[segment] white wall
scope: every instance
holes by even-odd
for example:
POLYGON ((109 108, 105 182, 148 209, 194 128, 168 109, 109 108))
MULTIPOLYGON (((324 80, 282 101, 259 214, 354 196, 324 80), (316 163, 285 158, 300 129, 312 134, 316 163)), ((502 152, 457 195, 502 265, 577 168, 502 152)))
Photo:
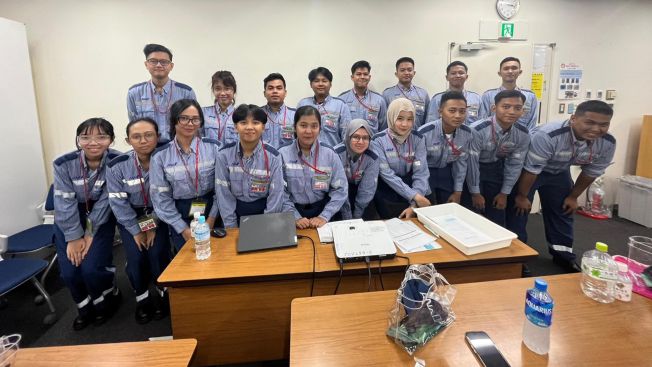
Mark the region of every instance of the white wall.
MULTIPOLYGON (((202 104, 211 104, 210 75, 218 69, 232 70, 238 82, 238 102, 262 103, 262 80, 270 71, 284 73, 288 82, 288 101, 291 105, 310 93, 307 77, 308 70, 318 65, 328 66, 335 75, 333 95, 350 87, 350 65, 359 58, 372 62, 372 87, 379 91, 394 83, 394 62, 399 56, 410 55, 416 59, 417 74, 415 83, 428 89, 431 94, 445 88, 443 75, 450 41, 477 40, 480 19, 497 19, 494 0, 440 1, 425 0, 312 1, 194 0, 88 1, 0 0, 0 15, 27 23, 46 161, 73 147, 74 128, 82 119, 98 115, 106 117, 117 126, 120 139, 124 137, 123 129, 126 124, 125 98, 128 86, 147 79, 141 52, 143 45, 150 42, 165 44, 173 50, 175 66, 171 77, 193 86, 202 104)), ((608 194, 614 194, 614 178, 635 170, 641 115, 651 113, 652 55, 650 40, 652 33, 652 1, 575 0, 529 0, 521 2, 521 11, 513 20, 529 22, 529 43, 556 43, 554 64, 574 62, 584 66, 584 89, 617 89, 616 112, 611 130, 618 140, 615 163, 608 171, 608 194)), ((495 73, 497 66, 488 64, 485 70, 470 70, 471 74, 482 72, 495 73)), ((553 100, 548 113, 553 119, 557 117, 557 103, 553 100)), ((549 82, 556 88, 557 69, 549 82)))

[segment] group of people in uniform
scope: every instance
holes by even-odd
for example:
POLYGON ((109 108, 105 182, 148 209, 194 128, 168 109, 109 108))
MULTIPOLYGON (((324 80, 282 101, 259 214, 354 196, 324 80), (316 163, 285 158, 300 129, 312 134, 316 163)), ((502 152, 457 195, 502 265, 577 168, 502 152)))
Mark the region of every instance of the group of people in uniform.
POLYGON ((503 85, 479 95, 463 88, 469 74, 465 64, 456 60, 446 67, 447 90, 430 98, 427 92, 413 84, 415 61, 405 56, 396 61, 397 84, 379 94, 368 89, 372 70, 368 61, 357 61, 351 68, 352 89, 335 97, 330 94, 333 76, 327 68, 317 67, 307 75, 314 95, 300 100, 296 109, 285 105, 286 85, 283 75, 272 72, 262 81, 266 105, 236 104, 237 82, 230 71, 217 71, 211 78, 214 105, 201 107, 191 87, 168 78, 173 65, 170 49, 153 43, 144 47, 145 65, 152 79, 132 86, 128 91, 126 141, 133 149, 124 154, 110 149, 117 136, 111 123, 103 118, 90 118, 79 125, 76 132, 76 150, 54 160, 56 246, 61 273, 79 312, 72 326, 78 331, 91 323, 102 324, 118 309, 122 295, 116 286, 112 250, 116 226, 120 232, 127 260, 126 270, 137 302, 135 318, 140 324, 165 317, 169 311, 166 290, 155 284, 172 257, 191 237, 190 223, 196 212, 205 216, 210 227, 237 228, 241 216, 292 211, 298 228, 318 228, 330 221, 355 218, 380 219, 414 216, 414 208, 450 202, 460 203, 515 232, 524 243, 528 240, 525 228, 535 190, 539 192, 549 250, 554 261, 572 271, 576 269, 573 251, 573 215, 579 195, 608 167, 614 155, 615 139, 607 132, 614 111, 604 101, 583 101, 568 120, 536 126, 538 103, 532 92, 518 87, 516 81, 521 72, 519 59, 507 56, 498 66, 503 85), (582 172, 574 183, 569 172, 570 165, 581 165, 582 172))

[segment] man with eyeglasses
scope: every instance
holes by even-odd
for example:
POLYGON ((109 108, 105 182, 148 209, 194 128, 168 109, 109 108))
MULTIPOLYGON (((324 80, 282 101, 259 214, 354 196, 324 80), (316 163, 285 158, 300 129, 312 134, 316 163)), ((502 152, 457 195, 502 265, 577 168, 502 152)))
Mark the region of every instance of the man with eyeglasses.
POLYGON ((453 61, 446 67, 446 79, 449 86, 447 90, 436 94, 432 97, 428 107, 428 114, 426 119, 426 123, 436 120, 440 118, 439 110, 441 98, 443 94, 450 91, 462 92, 467 101, 467 106, 465 124, 470 125, 479 119, 479 110, 481 102, 481 96, 473 91, 465 90, 464 86, 468 76, 468 69, 466 64, 460 61, 453 61))
POLYGON ((138 118, 148 117, 155 120, 159 128, 159 142, 164 143, 170 140, 169 135, 169 108, 175 101, 183 99, 196 99, 195 93, 190 86, 169 79, 169 73, 173 69, 172 54, 170 50, 164 46, 156 44, 147 44, 143 51, 146 58, 145 66, 151 76, 151 80, 134 85, 128 91, 127 101, 128 119, 132 121, 138 118))
POLYGON ((577 207, 577 199, 591 184, 595 179, 603 174, 612 161, 616 146, 616 140, 608 131, 614 110, 606 103, 598 100, 590 100, 579 104, 575 112, 568 120, 561 122, 551 122, 537 128, 531 135, 531 143, 517 187, 517 194, 514 200, 517 215, 509 228, 516 233, 521 241, 527 242, 526 226, 534 192, 538 190, 543 212, 544 225, 549 252, 553 257, 553 261, 570 272, 579 272, 573 251, 573 214, 577 207), (581 173, 573 184, 570 171, 572 165, 581 166, 581 173))

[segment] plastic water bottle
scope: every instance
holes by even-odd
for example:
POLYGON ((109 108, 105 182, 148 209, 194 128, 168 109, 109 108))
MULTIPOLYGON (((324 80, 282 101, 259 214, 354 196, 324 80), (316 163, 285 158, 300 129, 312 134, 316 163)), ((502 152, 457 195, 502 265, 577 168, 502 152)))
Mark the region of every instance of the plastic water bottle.
POLYGON ((525 301, 525 319, 523 329, 523 342, 529 349, 538 354, 547 354, 550 346, 550 330, 554 303, 552 297, 547 291, 548 284, 543 279, 535 279, 535 287, 527 290, 525 301))
POLYGON ((191 236, 194 240, 195 236, 195 229, 199 221, 200 213, 198 212, 194 212, 193 215, 194 217, 190 224, 191 236))
POLYGON ((625 302, 631 301, 632 294, 633 282, 629 275, 627 263, 617 262, 618 270, 618 274, 617 279, 614 286, 614 296, 617 300, 625 302))
POLYGON ((210 229, 208 225, 205 220, 205 216, 200 216, 198 222, 197 226, 195 228, 195 244, 196 260, 203 260, 207 259, 211 256, 210 237, 210 229))
POLYGON ((590 298, 602 303, 609 303, 614 301, 614 284, 617 278, 617 264, 607 252, 608 246, 601 242, 596 242, 596 250, 591 250, 584 253, 581 264, 582 272, 581 289, 590 298))

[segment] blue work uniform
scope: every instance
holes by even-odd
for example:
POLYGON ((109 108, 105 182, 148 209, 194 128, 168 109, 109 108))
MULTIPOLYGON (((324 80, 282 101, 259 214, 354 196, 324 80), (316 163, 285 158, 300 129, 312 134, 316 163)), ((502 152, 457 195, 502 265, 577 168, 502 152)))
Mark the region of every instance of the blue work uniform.
MULTIPOLYGON (((524 165, 524 170, 538 176, 529 193, 528 198, 532 201, 534 193, 538 190, 543 213, 544 226, 549 252, 554 256, 560 256, 563 260, 572 261, 576 258, 572 251, 573 241, 573 215, 563 214, 563 203, 565 199, 572 191, 573 183, 570 172, 570 165, 580 166, 582 173, 590 177, 600 177, 612 162, 616 146, 616 140, 610 133, 591 142, 577 140, 571 128, 569 120, 561 122, 552 122, 540 126, 532 133, 530 147, 524 165)), ((508 223, 508 228, 517 234, 522 242, 527 242, 527 235, 526 228, 528 215, 515 216, 514 223, 508 223)))
POLYGON ((446 203, 453 192, 462 192, 466 176, 469 156, 473 153, 471 149, 473 134, 471 130, 468 126, 464 125, 459 126, 452 134, 445 134, 442 127, 443 121, 440 119, 428 123, 419 129, 419 133, 423 136, 427 150, 427 161, 429 172, 429 184, 432 192, 432 196, 438 204, 446 203))
MULTIPOLYGON (((470 125, 479 119, 479 112, 481 103, 481 99, 480 95, 474 92, 466 90, 463 90, 462 92, 467 102, 465 125, 470 125)), ((440 119, 439 111, 442 95, 450 91, 449 90, 438 93, 433 96, 428 107, 428 114, 425 122, 431 122, 440 119)))
POLYGON ((283 147, 279 151, 283 160, 283 168, 289 199, 285 201, 283 211, 293 211, 295 219, 320 217, 328 221, 340 210, 348 197, 348 187, 345 173, 339 157, 330 146, 317 140, 312 146, 308 157, 304 157, 297 142, 283 147))
POLYGON ((338 97, 344 101, 348 105, 351 117, 351 119, 356 119, 358 118, 367 121, 374 135, 375 134, 387 128, 387 105, 384 98, 381 94, 375 92, 367 89, 363 97, 358 97, 353 89, 342 93, 338 97))
POLYGON ((348 105, 341 99, 328 95, 323 103, 317 103, 314 97, 307 97, 298 102, 297 108, 308 105, 317 108, 321 116, 321 127, 319 139, 322 143, 332 147, 342 142, 344 138, 344 134, 351 119, 348 105))
POLYGON ((349 156, 345 145, 343 143, 336 146, 333 150, 338 154, 343 165, 348 183, 348 199, 342 207, 341 212, 342 219, 354 219, 362 218, 366 208, 373 199, 377 188, 380 165, 380 161, 378 155, 369 148, 354 161, 349 156))
POLYGON ((171 240, 177 251, 184 245, 185 241, 182 236, 182 232, 187 229, 192 218, 191 210, 202 212, 209 217, 218 218, 218 209, 214 192, 215 182, 215 168, 218 150, 218 142, 212 139, 195 137, 191 142, 189 154, 183 151, 176 139, 156 149, 151 156, 150 169, 150 193, 155 212, 158 218, 169 225, 171 240))
POLYGON ((111 208, 116 218, 127 258, 126 272, 139 303, 149 301, 149 285, 157 280, 169 263, 171 258, 169 236, 169 232, 167 224, 153 217, 153 207, 150 194, 149 170, 145 170, 141 165, 135 152, 131 151, 113 159, 108 163, 107 174, 108 195, 111 208), (152 225, 152 221, 155 225, 155 237, 153 245, 147 249, 139 249, 133 237, 147 231, 152 225))
POLYGON ((156 88, 151 80, 134 85, 129 88, 127 98, 127 108, 129 121, 139 118, 148 117, 156 121, 160 135, 159 142, 163 143, 170 140, 169 110, 173 103, 182 99, 196 99, 195 93, 188 85, 177 82, 170 79, 164 86, 160 94, 155 92, 156 88))
POLYGON ((201 136, 214 140, 218 142, 218 147, 233 142, 238 141, 239 137, 235 128, 234 122, 232 120, 232 116, 235 108, 233 104, 229 105, 226 110, 221 110, 217 103, 212 106, 202 107, 202 111, 204 115, 204 125, 201 136))
POLYGON ((277 112, 273 111, 269 104, 262 107, 267 116, 267 120, 263 134, 263 141, 276 149, 278 149, 283 146, 290 144, 294 141, 294 117, 296 109, 286 106, 284 103, 277 112))
POLYGON ((385 89, 382 94, 388 107, 392 101, 398 98, 407 98, 413 103, 416 113, 413 129, 416 130, 427 122, 426 118, 428 113, 429 95, 425 89, 412 85, 407 89, 404 88, 399 84, 385 89))
POLYGON ((109 205, 108 192, 106 185, 106 163, 121 153, 110 148, 104 155, 97 170, 89 170, 82 149, 61 156, 54 160, 53 166, 54 172, 55 242, 60 273, 64 282, 69 289, 80 315, 91 315, 93 311, 106 312, 110 307, 105 298, 109 298, 118 293, 114 282, 115 276, 112 253, 116 222, 109 205), (86 256, 78 267, 74 266, 67 256, 67 243, 84 237, 86 235, 92 236, 92 244, 86 256))
POLYGON ((414 205, 414 197, 418 194, 425 196, 430 193, 428 182, 429 173, 427 168, 425 139, 418 131, 411 131, 410 136, 401 144, 392 139, 387 129, 373 136, 371 145, 372 149, 379 157, 379 178, 378 185, 374 199, 376 209, 382 219, 390 219, 396 217, 409 206, 414 205))
MULTIPOLYGON (((531 90, 519 88, 515 88, 527 97, 523 107, 523 114, 517 122, 532 132, 537 125, 538 117, 538 101, 535 95, 531 90)), ((482 96, 482 102, 480 106, 479 117, 481 119, 490 117, 493 113, 491 108, 495 103, 495 96, 500 92, 507 89, 501 86, 502 87, 486 90, 482 96)))
POLYGON ((270 213, 280 213, 283 208, 285 184, 282 168, 282 159, 278 151, 271 146, 260 142, 250 157, 243 158, 242 146, 238 143, 230 143, 222 147, 218 153, 215 176, 216 180, 216 194, 218 198, 219 210, 226 228, 238 227, 242 216, 270 213))
POLYGON ((485 200, 484 216, 498 224, 506 228, 507 218, 511 218, 515 215, 514 202, 512 191, 521 173, 530 143, 529 130, 517 123, 507 130, 503 130, 494 115, 490 118, 477 121, 471 127, 475 134, 472 147, 475 154, 470 156, 467 178, 470 193, 481 193, 485 200), (508 196, 506 209, 496 209, 493 205, 493 200, 500 192, 508 196))

